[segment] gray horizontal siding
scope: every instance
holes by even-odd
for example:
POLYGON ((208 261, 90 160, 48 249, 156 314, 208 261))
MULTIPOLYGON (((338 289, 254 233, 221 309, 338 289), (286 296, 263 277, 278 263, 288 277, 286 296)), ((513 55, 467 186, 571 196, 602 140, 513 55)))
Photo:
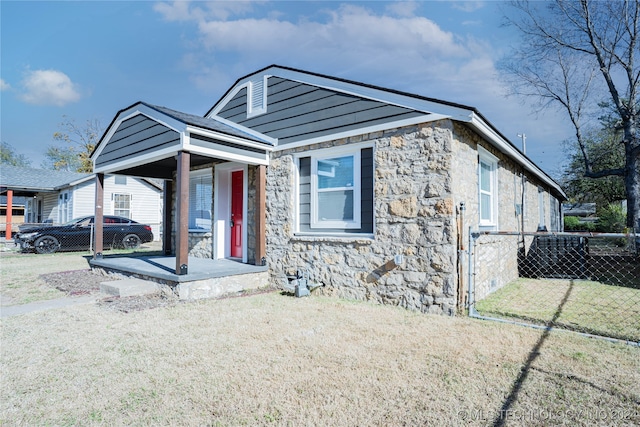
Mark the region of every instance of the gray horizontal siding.
POLYGON ((180 140, 179 133, 143 115, 139 115, 130 119, 123 121, 120 125, 96 160, 96 165, 100 166, 134 157, 151 150, 157 150, 174 145, 179 144, 180 140))
POLYGON ((247 156, 252 158, 261 160, 265 159, 266 151, 252 147, 248 147, 237 144, 229 143, 202 136, 191 135, 191 144, 197 146, 213 149, 239 155, 247 156))
POLYGON ((311 157, 304 157, 299 159, 299 231, 304 232, 349 233, 373 233, 374 221, 373 176, 373 148, 361 149, 361 229, 313 229, 310 227, 311 219, 311 210, 310 206, 311 194, 311 157))
POLYGON ((268 78, 267 113, 247 119, 247 90, 243 89, 217 114, 221 117, 277 139, 280 146, 304 140, 415 117, 425 115, 422 112, 365 99, 318 87, 274 77, 268 78))

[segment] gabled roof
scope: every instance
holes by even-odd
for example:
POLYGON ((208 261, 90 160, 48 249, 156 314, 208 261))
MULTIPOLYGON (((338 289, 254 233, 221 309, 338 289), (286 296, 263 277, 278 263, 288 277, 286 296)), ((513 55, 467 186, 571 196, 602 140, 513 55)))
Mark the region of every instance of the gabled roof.
POLYGON ((462 122, 473 129, 492 145, 538 178, 562 198, 566 199, 566 195, 558 184, 523 153, 474 107, 330 76, 277 65, 271 65, 239 79, 204 116, 220 121, 232 127, 261 133, 276 140, 276 150, 315 143, 394 128, 446 119, 462 122), (288 91, 297 91, 295 95, 299 100, 293 100, 294 95, 283 101, 273 101, 273 108, 279 110, 276 114, 271 110, 272 104, 271 95, 268 91, 283 83, 289 82, 288 91), (308 95, 311 86, 327 93, 321 93, 315 97, 332 96, 338 101, 327 107, 319 105, 313 96, 308 95), (304 110, 300 113, 300 106, 307 108, 312 101, 319 106, 306 114, 304 110), (355 107, 345 112, 343 105, 350 103, 355 107), (368 100, 366 105, 355 103, 368 100), (323 113, 330 117, 323 121, 323 113), (295 88, 291 82, 300 84, 295 88), (369 114, 372 110, 379 115, 369 114), (291 107, 285 103, 297 105, 291 107))
POLYGON ((227 125, 218 121, 146 103, 140 101, 118 112, 108 127, 91 155, 95 173, 108 173, 165 179, 171 179, 171 171, 176 168, 175 158, 178 153, 183 151, 191 153, 192 165, 203 164, 213 158, 231 161, 242 161, 251 164, 268 164, 268 153, 273 147, 272 140, 253 131, 227 125))
POLYGON ((271 145, 270 141, 257 137, 251 134, 209 118, 203 117, 177 111, 166 107, 153 105, 142 101, 138 103, 144 105, 175 119, 187 125, 195 126, 204 129, 218 132, 254 141, 271 145))
POLYGON ((15 191, 45 192, 50 191, 56 191, 59 189, 91 177, 93 174, 53 170, 40 169, 12 166, 3 164, 0 168, 0 188, 2 192, 11 189, 15 191))

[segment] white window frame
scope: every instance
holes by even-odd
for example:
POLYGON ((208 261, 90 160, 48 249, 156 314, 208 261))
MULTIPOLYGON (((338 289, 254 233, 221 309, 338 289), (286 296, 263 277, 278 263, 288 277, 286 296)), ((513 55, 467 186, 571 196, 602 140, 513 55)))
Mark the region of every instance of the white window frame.
POLYGON ((124 192, 115 192, 111 194, 112 204, 112 215, 122 217, 129 219, 132 219, 132 194, 124 192), (116 206, 116 196, 128 196, 129 205, 128 209, 119 209, 116 206), (117 211, 123 211, 128 210, 128 216, 122 215, 115 212, 117 211))
POLYGON ((311 211, 310 220, 310 229, 357 229, 361 228, 361 154, 362 147, 354 147, 334 148, 310 153, 311 165, 311 182, 310 207, 311 211), (318 162, 338 157, 353 156, 353 187, 337 187, 327 191, 333 191, 346 190, 353 191, 353 220, 322 220, 318 218, 318 194, 324 190, 318 188, 318 174, 324 173, 318 171, 318 162))
POLYGON ((478 213, 479 227, 486 229, 497 229, 498 225, 498 202, 499 194, 498 179, 498 158, 482 147, 478 145, 478 168, 477 172, 478 182, 478 213), (490 175, 490 190, 486 191, 481 188, 481 176, 483 163, 489 167, 490 175), (490 201, 490 219, 482 219, 482 194, 489 195, 490 201))
MULTIPOLYGON (((213 184, 213 168, 205 168, 203 169, 195 170, 189 172, 189 193, 191 196, 192 188, 192 183, 194 179, 199 179, 203 177, 209 177, 209 181, 211 185, 211 198, 213 202, 213 193, 214 189, 213 184)), ((210 218, 207 219, 210 223, 209 228, 192 228, 191 223, 191 215, 192 207, 195 207, 195 200, 192 200, 192 197, 189 197, 189 232, 204 233, 211 233, 212 231, 213 212, 211 212, 211 207, 209 208, 210 214, 210 218)), ((207 220, 206 218, 202 218, 200 219, 207 220)))
POLYGON ((60 192, 58 196, 58 223, 63 224, 73 219, 72 191, 69 190, 60 192))
POLYGON ((546 219, 545 198, 544 196, 546 192, 542 186, 538 186, 538 208, 539 218, 538 229, 542 229, 546 227, 546 219))

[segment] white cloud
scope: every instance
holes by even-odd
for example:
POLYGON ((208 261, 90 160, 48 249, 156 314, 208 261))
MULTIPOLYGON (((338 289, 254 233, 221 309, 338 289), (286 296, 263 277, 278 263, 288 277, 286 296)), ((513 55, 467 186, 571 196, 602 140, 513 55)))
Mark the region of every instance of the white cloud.
POLYGON ((452 2, 452 7, 453 7, 464 12, 474 12, 484 7, 485 6, 484 1, 456 1, 452 2))
POLYGON ((35 70, 33 71, 28 71, 26 76, 22 83, 25 90, 21 95, 21 99, 28 103, 38 105, 50 105, 63 106, 69 103, 78 101, 81 97, 77 87, 65 73, 55 70, 35 70))
MULTIPOLYGON (((332 8, 325 8, 318 14, 293 21, 272 10, 269 14, 252 14, 249 9, 256 3, 243 3, 234 9, 235 2, 215 2, 210 8, 207 4, 182 2, 160 3, 154 8, 168 20, 178 20, 195 24, 198 31, 198 41, 184 57, 181 66, 192 72, 192 79, 199 87, 215 93, 228 88, 221 86, 244 74, 273 63, 319 72, 460 103, 478 106, 478 101, 503 93, 494 64, 495 49, 483 42, 467 36, 461 36, 445 30, 429 18, 415 15, 416 2, 395 2, 386 6, 386 12, 376 13, 358 4, 345 4, 332 8)), ((471 7, 481 7, 482 2, 475 2, 471 7)))
POLYGON ((164 16, 167 21, 184 21, 213 19, 226 20, 233 15, 243 15, 252 11, 254 2, 248 1, 221 1, 202 3, 199 2, 194 4, 188 1, 183 1, 179 0, 171 3, 163 2, 154 4, 154 10, 164 16))
POLYGON ((8 83, 4 81, 5 80, 0 78, 0 91, 2 91, 9 90, 11 87, 8 83))
POLYGON ((414 1, 396 1, 386 6, 387 11, 398 16, 409 17, 413 16, 415 11, 418 7, 418 3, 414 1))

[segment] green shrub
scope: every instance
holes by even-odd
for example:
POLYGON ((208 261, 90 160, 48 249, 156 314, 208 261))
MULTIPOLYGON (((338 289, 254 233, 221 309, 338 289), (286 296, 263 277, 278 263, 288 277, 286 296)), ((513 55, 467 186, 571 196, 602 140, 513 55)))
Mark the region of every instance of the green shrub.
POLYGON ((565 216, 564 219, 564 227, 565 231, 574 231, 578 229, 580 225, 580 221, 578 217, 572 216, 565 216))
POLYGON ((596 231, 596 225, 591 222, 582 222, 578 217, 572 216, 565 216, 564 219, 564 230, 567 231, 590 232, 596 231))
POLYGON ((626 225, 626 213, 621 205, 609 204, 599 213, 599 217, 597 223, 597 230, 601 232, 614 233, 620 233, 624 232, 626 225))

